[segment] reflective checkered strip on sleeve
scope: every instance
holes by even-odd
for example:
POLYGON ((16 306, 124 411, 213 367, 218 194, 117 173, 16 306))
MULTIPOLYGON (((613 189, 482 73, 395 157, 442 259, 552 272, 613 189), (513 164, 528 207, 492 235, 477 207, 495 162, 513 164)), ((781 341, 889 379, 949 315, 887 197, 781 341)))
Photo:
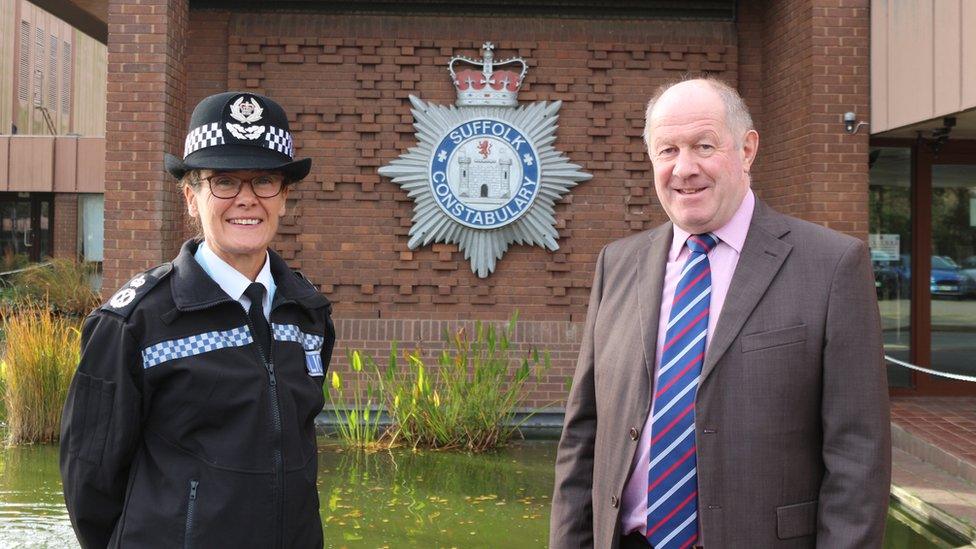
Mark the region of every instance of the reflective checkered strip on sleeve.
POLYGON ((324 342, 324 337, 316 334, 309 334, 301 331, 299 327, 295 325, 272 323, 273 339, 284 342, 293 342, 301 344, 305 352, 306 360, 306 365, 309 375, 318 376, 324 375, 323 367, 321 359, 321 352, 324 342))
POLYGON ((267 148, 286 154, 290 157, 294 157, 294 153, 293 140, 291 134, 286 130, 272 126, 269 126, 265 134, 265 139, 267 148))
POLYGON ((185 139, 184 157, 200 149, 218 145, 223 145, 225 142, 222 130, 217 122, 198 127, 190 131, 185 139))
POLYGON ((164 341, 148 347, 142 351, 143 367, 147 369, 172 360, 190 357, 220 349, 247 345, 252 343, 253 339, 247 326, 241 326, 229 330, 208 332, 174 340, 164 341))

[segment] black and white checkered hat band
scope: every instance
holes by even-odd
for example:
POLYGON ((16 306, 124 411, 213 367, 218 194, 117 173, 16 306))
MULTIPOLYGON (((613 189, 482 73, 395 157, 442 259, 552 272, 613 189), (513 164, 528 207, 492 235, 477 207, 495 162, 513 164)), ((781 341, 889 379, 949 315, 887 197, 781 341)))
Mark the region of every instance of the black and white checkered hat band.
MULTIPOLYGON (((189 132, 185 140, 184 153, 184 158, 196 151, 205 148, 225 144, 224 132, 219 123, 215 122, 195 128, 189 132)), ((284 154, 294 159, 294 150, 293 139, 290 133, 286 130, 272 126, 267 126, 263 140, 257 143, 264 147, 284 154)))
POLYGON ((293 140, 289 131, 272 126, 268 126, 265 136, 265 144, 268 148, 282 153, 292 158, 294 157, 294 151, 293 140))
POLYGON ((225 142, 222 129, 219 127, 219 123, 213 123, 198 127, 189 132, 185 141, 184 154, 184 158, 195 151, 200 149, 218 145, 223 145, 225 142))

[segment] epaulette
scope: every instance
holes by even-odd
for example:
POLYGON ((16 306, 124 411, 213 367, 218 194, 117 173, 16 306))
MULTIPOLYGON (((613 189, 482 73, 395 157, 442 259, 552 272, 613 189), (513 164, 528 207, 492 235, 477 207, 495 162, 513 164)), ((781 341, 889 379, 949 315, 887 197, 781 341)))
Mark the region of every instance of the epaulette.
POLYGON ((172 264, 168 262, 148 270, 133 277, 104 304, 98 310, 118 315, 127 319, 138 303, 152 288, 172 272, 172 264))
POLYGON ((308 286, 317 291, 317 287, 300 271, 296 269, 293 269, 293 272, 298 279, 306 283, 308 286))

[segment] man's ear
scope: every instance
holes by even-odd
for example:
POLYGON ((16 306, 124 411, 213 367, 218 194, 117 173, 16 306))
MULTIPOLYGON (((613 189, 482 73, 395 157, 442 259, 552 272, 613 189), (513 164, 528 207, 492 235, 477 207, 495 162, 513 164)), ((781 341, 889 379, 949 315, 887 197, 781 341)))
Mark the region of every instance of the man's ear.
POLYGON ((754 130, 749 130, 743 138, 742 151, 742 162, 744 173, 750 173, 752 163, 754 162, 758 150, 759 142, 759 134, 754 130))

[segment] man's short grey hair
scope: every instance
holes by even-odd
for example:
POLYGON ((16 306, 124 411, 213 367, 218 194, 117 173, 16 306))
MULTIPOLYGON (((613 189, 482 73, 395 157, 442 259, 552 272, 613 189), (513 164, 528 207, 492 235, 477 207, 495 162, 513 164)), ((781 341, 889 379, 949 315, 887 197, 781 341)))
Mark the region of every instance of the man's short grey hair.
POLYGON ((754 129, 752 117, 744 101, 737 90, 724 81, 716 77, 709 75, 703 76, 687 75, 682 78, 670 81, 658 87, 654 94, 648 102, 645 114, 645 121, 644 134, 645 144, 649 147, 651 115, 656 104, 663 94, 675 85, 692 80, 700 80, 708 84, 721 98, 726 108, 726 124, 733 136, 737 147, 741 146, 743 138, 747 132, 754 129))

